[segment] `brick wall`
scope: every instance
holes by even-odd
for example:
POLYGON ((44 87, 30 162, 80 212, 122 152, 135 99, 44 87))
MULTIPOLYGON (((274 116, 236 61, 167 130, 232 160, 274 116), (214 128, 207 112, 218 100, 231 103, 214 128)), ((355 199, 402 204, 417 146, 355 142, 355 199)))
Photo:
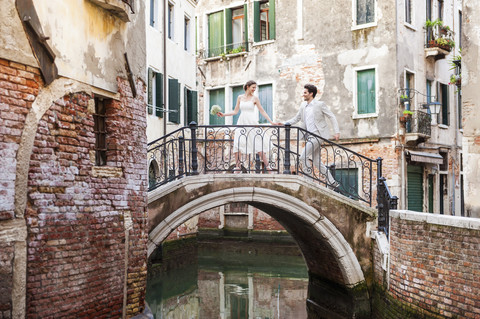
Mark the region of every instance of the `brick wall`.
MULTIPOLYGON (((24 215, 28 230, 27 243, 26 318, 55 317, 121 317, 126 294, 126 313, 128 317, 143 310, 146 279, 146 193, 147 187, 146 152, 140 151, 146 149, 145 84, 137 82, 137 98, 133 97, 127 80, 118 78, 119 99, 107 101, 107 166, 95 167, 94 156, 95 139, 93 114, 94 107, 93 96, 83 92, 68 94, 52 103, 38 123, 30 158, 28 174, 27 205, 24 215)), ((0 59, 0 173, 0 223, 22 217, 15 215, 15 186, 18 170, 18 152, 27 116, 36 98, 44 88, 38 69, 0 59)), ((9 239, 0 246, 0 318, 12 318, 12 284, 14 275, 15 241, 9 239)))
POLYGON ((478 252, 480 233, 480 221, 466 218, 401 211, 391 212, 390 251, 390 281, 388 291, 385 283, 380 282, 377 267, 375 269, 377 290, 375 307, 377 314, 383 312, 383 316, 388 312, 390 318, 479 318, 480 310, 480 262, 478 252))

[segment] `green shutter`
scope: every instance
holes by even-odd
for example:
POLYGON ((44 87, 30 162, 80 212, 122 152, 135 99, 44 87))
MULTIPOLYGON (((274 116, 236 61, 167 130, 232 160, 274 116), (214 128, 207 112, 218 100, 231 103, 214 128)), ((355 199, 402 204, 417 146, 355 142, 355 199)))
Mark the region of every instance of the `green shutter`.
POLYGON ((375 89, 375 69, 357 71, 357 100, 358 114, 367 114, 376 112, 375 89))
POLYGON ((433 213, 434 211, 434 175, 430 174, 428 176, 428 204, 429 202, 428 211, 429 213, 433 213))
POLYGON ((260 3, 259 1, 255 1, 253 2, 254 8, 254 42, 259 42, 261 41, 260 36, 261 32, 260 27, 260 3))
POLYGON ((276 33, 275 35, 276 30, 275 25, 275 0, 269 0, 269 11, 268 15, 269 25, 269 39, 271 39, 271 40, 276 38, 276 33))
MULTIPOLYGON (((244 93, 243 86, 237 86, 232 88, 232 112, 235 107, 237 102, 238 96, 239 96, 244 93)), ((233 125, 236 125, 238 121, 238 119, 240 115, 240 112, 233 116, 233 125)))
POLYGON ((188 115, 190 111, 189 96, 189 91, 186 86, 185 88, 184 86, 184 124, 185 126, 188 125, 188 115))
POLYGON ((233 28, 232 21, 232 9, 225 9, 225 19, 226 39, 226 52, 233 49, 233 36, 232 32, 233 28))
POLYGON ((217 56, 224 52, 224 15, 223 11, 218 11, 220 12, 213 13, 209 15, 208 33, 209 37, 208 41, 209 45, 208 50, 208 57, 212 57, 217 56))
POLYGON ((349 168, 351 169, 345 168, 340 168, 335 170, 335 174, 334 178, 338 181, 340 185, 341 191, 347 194, 351 197, 355 199, 359 198, 358 193, 358 168, 349 168))
POLYGON ((153 105, 152 107, 153 101, 153 71, 150 67, 148 70, 148 89, 147 106, 147 110, 148 114, 152 114, 153 112, 153 105))
POLYGON ((169 106, 168 110, 169 112, 169 116, 168 118, 170 122, 177 123, 177 125, 180 121, 180 109, 179 88, 179 84, 177 79, 169 79, 168 82, 168 87, 169 92, 168 99, 169 106))
POLYGON ((197 91, 190 91, 190 97, 191 95, 190 103, 189 103, 191 111, 190 114, 189 123, 193 121, 196 121, 194 122, 198 123, 198 95, 197 91))
POLYGON ((449 103, 448 90, 448 86, 443 84, 440 84, 442 97, 442 105, 441 114, 442 119, 441 124, 448 125, 449 125, 449 103))
MULTIPOLYGON (((272 99, 273 97, 272 90, 272 86, 273 85, 269 84, 267 85, 263 85, 259 86, 259 99, 262 106, 266 112, 270 117, 271 118, 273 118, 273 103, 272 99)), ((264 115, 259 114, 259 123, 262 124, 268 123, 267 119, 263 116, 264 115)))
POLYGON ((159 117, 163 118, 163 110, 164 112, 163 103, 163 74, 159 73, 155 73, 155 84, 156 92, 155 97, 156 115, 159 117))
POLYGON ((244 4, 244 39, 246 51, 248 51, 248 15, 247 4, 244 4))
POLYGON ((421 212, 423 211, 423 167, 417 166, 407 165, 407 184, 408 210, 416 211, 421 212))
POLYGON ((222 87, 222 89, 211 90, 209 93, 210 98, 209 109, 208 111, 210 115, 209 121, 210 125, 214 125, 223 124, 225 123, 225 119, 223 116, 222 118, 217 116, 218 115, 212 115, 210 114, 210 110, 213 105, 217 105, 221 107, 221 112, 225 112, 225 91, 222 87))

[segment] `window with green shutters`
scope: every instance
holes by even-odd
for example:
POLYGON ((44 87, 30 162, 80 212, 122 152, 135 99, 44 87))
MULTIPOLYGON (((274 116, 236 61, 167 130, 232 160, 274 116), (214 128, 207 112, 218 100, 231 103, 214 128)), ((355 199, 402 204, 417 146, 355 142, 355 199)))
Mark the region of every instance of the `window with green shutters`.
POLYGON ((224 11, 218 11, 220 12, 213 13, 208 15, 208 52, 207 57, 214 57, 219 55, 224 52, 225 41, 224 40, 224 11))
POLYGON ((357 110, 358 114, 370 114, 376 112, 376 92, 375 73, 375 69, 368 69, 366 70, 357 71, 357 110))
MULTIPOLYGON (((268 84, 266 85, 260 85, 259 88, 259 99, 262 106, 271 119, 273 118, 273 101, 272 84, 268 84)), ((267 119, 263 116, 264 115, 259 114, 259 123, 262 124, 268 123, 267 119)))
POLYGON ((229 8, 225 9, 226 52, 227 54, 236 53, 247 51, 248 35, 247 26, 248 28, 247 19, 247 4, 241 7, 229 8))
POLYGON ((342 192, 344 192, 354 198, 358 198, 358 168, 335 168, 335 180, 339 181, 340 187, 342 192))
POLYGON ((209 121, 210 125, 223 124, 221 125, 225 124, 225 118, 210 114, 211 106, 216 105, 220 106, 221 110, 221 112, 225 112, 225 90, 226 89, 222 88, 220 89, 210 90, 209 93, 209 101, 210 99, 208 112, 209 116, 209 121))
POLYGON ((169 118, 168 116, 169 122, 170 122, 178 124, 180 123, 180 84, 179 84, 177 79, 170 78, 169 80, 168 78, 168 106, 169 104, 168 110, 169 118))
POLYGON ((153 114, 159 117, 163 117, 163 74, 155 72, 149 67, 148 74, 148 85, 147 110, 148 114, 153 114), (155 114, 153 113, 155 109, 155 114))
POLYGON ((275 17, 275 0, 265 0, 263 1, 254 1, 254 41, 259 42, 267 40, 271 40, 276 38, 275 17))
POLYGON ((440 82, 439 87, 440 91, 441 107, 441 112, 440 116, 441 116, 440 124, 449 125, 449 117, 450 113, 449 106, 449 102, 448 85, 442 84, 440 82))
POLYGON ((184 90, 184 106, 185 104, 184 111, 184 117, 185 125, 187 125, 193 121, 197 123, 198 123, 198 96, 197 91, 193 91, 185 87, 184 90))
MULTIPOLYGON (((236 105, 238 97, 244 93, 243 86, 237 86, 232 88, 232 111, 233 111, 236 105)), ((238 121, 238 119, 240 115, 240 111, 235 115, 233 117, 233 125, 236 125, 238 121)))

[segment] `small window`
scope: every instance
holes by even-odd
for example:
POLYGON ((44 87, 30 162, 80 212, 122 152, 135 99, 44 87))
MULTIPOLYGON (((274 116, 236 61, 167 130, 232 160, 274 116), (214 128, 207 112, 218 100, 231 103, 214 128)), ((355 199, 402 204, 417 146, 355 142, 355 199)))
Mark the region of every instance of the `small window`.
POLYGON ((361 25, 365 24, 374 23, 375 21, 375 0, 356 0, 355 5, 356 5, 355 10, 355 14, 356 20, 355 18, 356 25, 361 25))
POLYGON ((184 47, 185 51, 190 51, 190 19, 187 17, 185 17, 184 24, 184 47))
POLYGON ((276 34, 275 25, 275 0, 269 0, 267 1, 254 1, 254 38, 255 42, 258 42, 275 39, 276 34))
POLYGON ((157 21, 158 17, 158 10, 157 1, 159 0, 150 0, 150 26, 155 27, 157 27, 158 23, 157 21))
POLYGON ((439 85, 441 109, 440 116, 441 118, 439 122, 440 124, 449 125, 449 117, 450 113, 449 106, 449 102, 448 85, 442 84, 440 83, 439 85))
POLYGON ((462 11, 459 11, 458 13, 459 17, 458 20, 459 26, 458 35, 459 33, 458 42, 457 40, 459 49, 463 48, 462 47, 462 32, 463 20, 462 11))
POLYGON ((169 3, 168 6, 168 38, 173 40, 174 34, 174 8, 173 4, 169 3))
POLYGON ((409 24, 412 24, 412 5, 411 0, 405 0, 405 22, 409 24))
POLYGON ((158 117, 163 117, 163 74, 156 72, 149 68, 148 75, 148 91, 147 110, 148 114, 155 115, 158 117))
POLYGON ((365 70, 361 70, 357 71, 357 79, 356 83, 357 95, 356 99, 357 109, 358 114, 369 114, 376 113, 376 92, 375 73, 375 69, 369 69, 365 70))
POLYGON ((434 20, 432 18, 432 0, 426 0, 426 20, 430 20, 430 21, 434 20))
POLYGON ((442 21, 443 21, 444 2, 443 0, 438 0, 438 19, 442 21))
POLYGON ((248 41, 246 13, 247 7, 245 4, 244 6, 230 9, 226 9, 225 13, 226 19, 226 53, 238 53, 247 50, 247 41, 248 41))
POLYGON ((95 165, 100 166, 106 165, 106 154, 107 150, 106 141, 106 136, 107 132, 106 127, 106 104, 104 98, 95 98, 95 114, 93 115, 94 119, 95 146, 95 165))

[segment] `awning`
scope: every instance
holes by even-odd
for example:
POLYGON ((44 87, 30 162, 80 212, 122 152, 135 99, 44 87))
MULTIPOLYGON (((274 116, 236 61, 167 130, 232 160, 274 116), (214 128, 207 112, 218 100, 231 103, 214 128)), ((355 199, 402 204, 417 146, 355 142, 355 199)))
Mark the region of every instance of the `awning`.
POLYGON ((444 160, 442 156, 440 154, 436 153, 421 152, 408 150, 409 151, 407 151, 410 156, 411 161, 418 162, 434 164, 443 164, 444 160))

